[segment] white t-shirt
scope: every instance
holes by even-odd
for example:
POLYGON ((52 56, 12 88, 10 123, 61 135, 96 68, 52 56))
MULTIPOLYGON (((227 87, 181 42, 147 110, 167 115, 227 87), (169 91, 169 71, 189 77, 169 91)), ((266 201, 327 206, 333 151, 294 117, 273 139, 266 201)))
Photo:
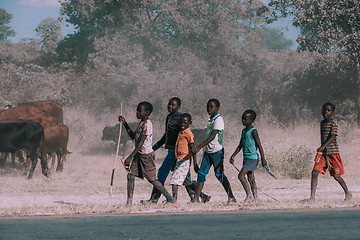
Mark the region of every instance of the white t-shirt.
POLYGON ((140 154, 151 154, 149 153, 153 152, 152 145, 153 127, 152 124, 150 120, 145 120, 147 121, 141 122, 139 123, 138 127, 135 132, 135 147, 137 147, 141 138, 142 135, 146 135, 146 138, 143 145, 139 151, 140 154))
POLYGON ((205 146, 205 151, 208 153, 214 153, 220 151, 223 147, 222 142, 223 142, 224 122, 223 118, 222 118, 219 113, 212 118, 210 118, 208 123, 207 130, 208 137, 210 136, 212 131, 215 130, 219 130, 214 139, 209 144, 205 146))

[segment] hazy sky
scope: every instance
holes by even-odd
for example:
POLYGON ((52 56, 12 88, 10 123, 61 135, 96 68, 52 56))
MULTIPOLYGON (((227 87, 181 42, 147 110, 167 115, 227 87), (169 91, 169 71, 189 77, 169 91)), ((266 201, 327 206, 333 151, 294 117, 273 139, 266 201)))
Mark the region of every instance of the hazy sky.
MULTIPOLYGON (((0 8, 4 9, 9 13, 13 15, 10 25, 16 33, 15 37, 9 38, 13 42, 19 42, 19 40, 26 37, 29 38, 37 38, 36 34, 35 29, 39 24, 43 20, 49 17, 56 19, 59 17, 59 13, 60 5, 58 0, 0 0, 0 8)), ((295 41, 299 32, 299 30, 293 27, 289 19, 285 19, 281 21, 272 25, 272 27, 279 29, 286 28, 289 30, 282 30, 285 36, 294 42, 293 50, 297 47, 297 43, 295 41)), ((68 26, 63 25, 62 30, 63 36, 74 31, 73 26, 68 26)), ((264 2, 268 2, 268 0, 263 0, 264 2)))
MULTIPOLYGON (((5 9, 9 13, 14 15, 9 25, 13 28, 16 33, 15 37, 9 38, 13 42, 19 42, 19 40, 26 37, 29 38, 37 38, 36 34, 35 29, 39 24, 43 20, 49 17, 56 19, 59 17, 60 4, 59 4, 58 0, 0 0, 0 8, 5 9)), ((63 24, 62 29, 63 36, 74 31, 74 27, 67 27, 63 24)))

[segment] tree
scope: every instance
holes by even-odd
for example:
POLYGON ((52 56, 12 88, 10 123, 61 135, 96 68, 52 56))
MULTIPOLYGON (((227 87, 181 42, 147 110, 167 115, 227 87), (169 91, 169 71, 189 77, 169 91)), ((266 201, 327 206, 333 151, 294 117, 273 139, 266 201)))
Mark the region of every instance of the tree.
POLYGON ((6 12, 4 9, 0 8, 0 42, 6 41, 8 37, 12 37, 15 36, 15 31, 9 26, 7 26, 11 21, 13 15, 6 12))
POLYGON ((59 42, 62 35, 61 34, 61 25, 59 20, 56 20, 50 17, 41 21, 37 28, 35 30, 37 34, 40 38, 41 48, 45 50, 52 51, 54 51, 58 42, 59 42))
POLYGON ((297 40, 299 44, 299 50, 316 51, 322 53, 335 52, 349 56, 351 66, 356 69, 357 75, 352 87, 357 90, 354 99, 359 122, 360 110, 360 22, 360 5, 358 0, 335 0, 331 1, 323 0, 298 0, 294 1, 286 0, 271 0, 269 5, 273 8, 273 15, 274 19, 284 17, 293 16, 293 25, 301 28, 301 33, 297 40))
MULTIPOLYGON (((67 0, 62 3, 62 14, 67 22, 74 24, 77 32, 67 37, 60 46, 62 52, 82 52, 81 60, 86 60, 88 54, 94 51, 94 42, 97 37, 110 36, 116 32, 123 31, 133 43, 144 47, 144 54, 153 59, 158 60, 162 57, 168 57, 163 51, 164 47, 185 46, 190 47, 194 50, 203 54, 204 59, 209 59, 209 53, 213 56, 224 51, 224 47, 233 45, 236 41, 243 41, 245 33, 261 24, 265 25, 265 17, 268 11, 266 6, 259 0, 201 0, 197 1, 187 0, 178 1, 172 0, 109 0, 103 1, 67 0), (79 42, 87 43, 86 51, 74 50, 79 47, 79 42)), ((66 59, 74 60, 75 56, 70 56, 66 59)))

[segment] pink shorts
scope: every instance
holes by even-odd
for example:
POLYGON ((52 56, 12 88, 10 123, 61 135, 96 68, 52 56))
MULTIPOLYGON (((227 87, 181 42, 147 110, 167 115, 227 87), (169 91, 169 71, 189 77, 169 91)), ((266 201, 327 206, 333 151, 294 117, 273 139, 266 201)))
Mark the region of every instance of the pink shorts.
POLYGON ((315 161, 314 167, 313 169, 318 171, 322 174, 326 174, 325 173, 328 168, 329 170, 330 175, 334 177, 338 177, 344 174, 345 173, 342 161, 340 155, 341 154, 331 155, 326 155, 322 153, 318 152, 316 156, 315 161))

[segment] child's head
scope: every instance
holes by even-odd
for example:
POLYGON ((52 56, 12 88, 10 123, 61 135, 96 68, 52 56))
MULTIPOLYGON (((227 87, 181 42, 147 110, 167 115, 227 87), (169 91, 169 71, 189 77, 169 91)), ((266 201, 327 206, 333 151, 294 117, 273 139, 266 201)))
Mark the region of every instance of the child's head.
POLYGON ((146 118, 152 113, 153 109, 153 107, 151 103, 147 102, 140 102, 137 106, 137 111, 136 115, 138 119, 142 119, 146 118))
POLYGON ((220 106, 220 102, 216 99, 210 99, 207 103, 207 110, 208 114, 212 117, 216 115, 218 113, 220 106))
POLYGON ((170 99, 168 105, 168 110, 170 114, 173 113, 177 113, 181 106, 181 101, 178 97, 174 97, 170 99))
POLYGON ((244 126, 249 126, 255 121, 256 117, 256 112, 252 110, 247 110, 243 113, 242 118, 242 122, 244 126))
POLYGON ((192 123, 191 119, 191 115, 187 113, 183 113, 181 116, 180 121, 180 125, 182 130, 189 128, 190 124, 192 123))
POLYGON ((331 103, 328 102, 324 104, 322 109, 322 113, 324 120, 330 120, 333 115, 335 111, 335 105, 331 103))

